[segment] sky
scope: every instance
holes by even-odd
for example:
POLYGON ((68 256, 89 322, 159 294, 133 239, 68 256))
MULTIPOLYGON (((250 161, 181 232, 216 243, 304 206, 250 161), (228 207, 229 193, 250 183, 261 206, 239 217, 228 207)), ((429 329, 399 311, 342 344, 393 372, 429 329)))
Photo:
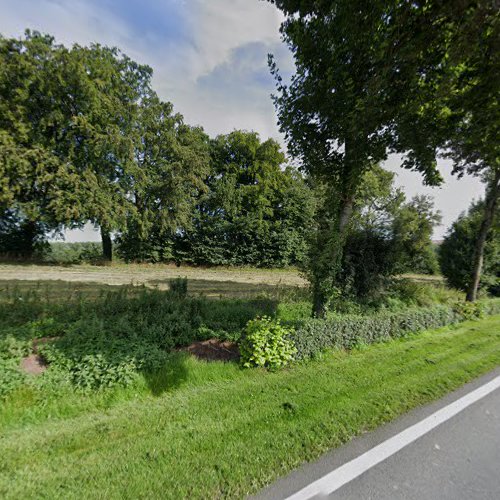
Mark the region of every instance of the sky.
MULTIPOLYGON (((27 28, 54 35, 57 42, 69 45, 76 43, 84 45, 94 42, 117 47, 137 62, 150 65, 154 69, 153 86, 162 98, 173 103, 176 110, 184 115, 187 123, 203 126, 210 135, 230 132, 235 129, 256 130, 264 138, 273 137, 285 144, 278 130, 276 116, 270 96, 275 87, 267 66, 267 53, 274 53, 281 70, 286 73, 293 70, 293 64, 287 49, 280 41, 279 30, 281 15, 273 5, 260 0, 0 0, 0 33, 7 37, 20 37, 27 28)), ((399 169, 400 159, 393 154, 385 164, 387 168, 397 173, 397 184, 403 186, 409 197, 419 194, 428 194, 434 197, 436 206, 442 213, 444 224, 435 230, 434 239, 440 239, 449 226, 473 199, 477 199, 483 194, 483 187, 478 180, 469 178, 457 180, 450 175, 451 165, 443 160, 439 165, 446 182, 441 188, 424 188, 419 174, 399 169)), ((99 234, 88 226, 83 231, 66 231, 66 241, 99 241, 99 234)))

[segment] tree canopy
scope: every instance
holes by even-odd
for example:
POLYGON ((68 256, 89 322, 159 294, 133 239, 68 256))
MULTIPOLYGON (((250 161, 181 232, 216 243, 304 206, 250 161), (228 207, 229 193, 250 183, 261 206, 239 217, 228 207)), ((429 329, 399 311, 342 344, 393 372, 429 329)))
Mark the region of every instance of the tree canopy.
MULTIPOLYGON (((270 57, 270 65, 277 82, 276 104, 281 129, 285 134, 292 154, 300 160, 305 171, 329 184, 332 197, 328 210, 336 215, 336 222, 322 225, 315 246, 327 249, 317 252, 315 276, 315 313, 321 316, 334 289, 347 236, 355 197, 364 173, 393 152, 403 154, 403 166, 421 172, 425 183, 438 184, 442 179, 435 165, 438 154, 443 151, 455 160, 455 172, 476 171, 498 164, 498 142, 493 139, 498 133, 498 7, 495 1, 451 3, 428 0, 421 2, 380 1, 366 2, 346 0, 322 1, 270 0, 286 14, 280 30, 294 57, 296 72, 289 82, 284 81, 274 59, 270 57)), ((489 192, 497 192, 498 180, 494 181, 489 192)), ((475 259, 480 259, 480 244, 475 259)))

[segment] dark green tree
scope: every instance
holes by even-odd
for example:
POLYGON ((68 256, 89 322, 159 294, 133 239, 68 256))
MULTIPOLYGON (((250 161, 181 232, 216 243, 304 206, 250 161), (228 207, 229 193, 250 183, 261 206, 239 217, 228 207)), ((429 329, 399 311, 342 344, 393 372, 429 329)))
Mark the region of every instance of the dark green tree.
MULTIPOLYGON (((427 0, 411 9, 409 25, 420 25, 420 38, 427 47, 428 57, 422 59, 417 71, 419 91, 413 101, 407 101, 398 118, 401 141, 411 147, 419 140, 420 131, 424 131, 427 141, 439 147, 442 155, 453 160, 453 173, 460 177, 467 174, 481 177, 486 183, 484 211, 472 258, 474 265, 470 267, 471 277, 466 300, 475 301, 481 277, 484 250, 494 221, 500 193, 500 150, 498 138, 500 134, 500 114, 498 102, 500 83, 500 12, 497 0, 445 2, 427 0)), ((414 41, 413 36, 406 42, 409 47, 414 41)), ((420 151, 415 146, 418 156, 420 151)))
POLYGON ((9 258, 25 259, 38 258, 42 257, 49 252, 49 245, 46 239, 46 235, 51 230, 42 223, 27 219, 20 214, 8 209, 2 214, 0 214, 0 255, 9 258))
POLYGON ((78 226, 90 221, 101 227, 104 255, 111 259, 111 232, 124 226, 128 212, 134 208, 128 200, 130 171, 134 166, 131 128, 136 105, 149 86, 151 71, 148 67, 138 65, 116 49, 93 45, 89 47, 74 46, 70 50, 56 44, 51 36, 28 32, 23 39, 0 39, 0 166, 1 181, 0 202, 4 209, 8 208, 20 213, 27 220, 53 228, 78 226))
MULTIPOLYGON (((472 204, 467 212, 462 214, 452 225, 439 248, 439 257, 442 273, 450 286, 465 291, 470 289, 471 278, 473 274, 475 247, 481 227, 484 214, 484 200, 472 204)), ((480 289, 500 295, 500 220, 497 207, 496 219, 485 243, 483 271, 481 275, 480 289)))
POLYGON ((272 139, 262 142, 255 132, 235 131, 229 134, 217 137, 212 143, 212 169, 206 182, 207 189, 198 202, 192 229, 186 232, 178 243, 178 258, 200 264, 251 265, 264 266, 284 266, 298 263, 304 256, 306 233, 310 224, 314 207, 311 193, 299 173, 290 168, 282 169, 285 159, 278 143, 272 139))
POLYGON ((71 224, 74 220, 61 202, 66 190, 73 191, 76 179, 72 167, 57 151, 62 123, 67 123, 57 100, 57 83, 62 77, 64 56, 68 53, 64 47, 56 45, 51 37, 28 32, 23 40, 0 38, 0 211, 5 223, 17 236, 18 241, 22 241, 24 248, 21 253, 26 257, 31 257, 43 236, 39 232, 58 229, 63 224, 71 224), (13 216, 17 222, 11 225, 13 216))
POLYGON ((131 188, 131 200, 135 208, 129 217, 126 230, 120 236, 120 253, 127 260, 145 260, 154 261, 171 259, 173 255, 173 242, 176 235, 191 228, 195 204, 199 197, 206 189, 204 181, 209 172, 210 166, 209 139, 201 128, 185 124, 182 116, 173 112, 173 104, 162 102, 152 91, 149 96, 141 101, 133 128, 134 146, 134 168, 129 180, 131 188))
POLYGON ((343 297, 349 296, 354 300, 365 300, 378 294, 388 287, 394 277, 407 272, 415 272, 429 265, 429 255, 432 251, 432 231, 440 219, 430 198, 421 196, 407 201, 402 190, 394 186, 394 174, 376 166, 365 174, 359 194, 355 201, 350 229, 343 254, 341 268, 337 278, 337 286, 343 297))
MULTIPOLYGON (((72 192, 74 199, 69 205, 79 207, 75 220, 90 221, 100 228, 105 259, 112 260, 111 232, 126 228, 128 218, 136 211, 129 195, 132 188, 131 181, 138 170, 134 158, 134 126, 139 104, 150 91, 151 69, 136 63, 116 49, 95 45, 84 47, 75 45, 68 54, 66 66, 67 76, 61 87, 62 92, 68 97, 71 113, 70 128, 61 142, 61 148, 76 170, 79 182, 77 189, 72 192)), ((61 200, 67 206, 69 200, 61 200)), ((60 102, 65 102, 63 95, 60 102)))

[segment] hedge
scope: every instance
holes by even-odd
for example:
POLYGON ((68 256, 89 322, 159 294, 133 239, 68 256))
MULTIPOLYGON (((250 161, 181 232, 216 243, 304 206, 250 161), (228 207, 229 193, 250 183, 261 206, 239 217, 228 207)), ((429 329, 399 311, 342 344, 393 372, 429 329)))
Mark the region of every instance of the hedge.
POLYGON ((413 333, 454 324, 462 321, 488 315, 500 314, 500 299, 492 299, 473 303, 458 303, 451 305, 438 305, 426 308, 414 308, 399 312, 382 312, 369 316, 355 316, 351 315, 329 318, 325 320, 311 319, 298 323, 291 337, 297 349, 296 360, 304 359, 312 357, 317 353, 328 348, 339 348, 350 349, 359 344, 366 344, 400 337, 413 333))

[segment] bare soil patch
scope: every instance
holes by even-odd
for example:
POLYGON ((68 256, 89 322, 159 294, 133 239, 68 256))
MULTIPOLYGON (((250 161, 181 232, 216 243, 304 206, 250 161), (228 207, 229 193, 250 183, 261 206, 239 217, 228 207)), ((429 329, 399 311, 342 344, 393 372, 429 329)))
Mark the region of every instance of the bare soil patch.
POLYGON ((215 338, 210 340, 196 342, 185 348, 179 349, 182 351, 187 352, 202 360, 211 361, 234 361, 239 359, 239 353, 237 345, 235 343, 227 341, 221 341, 215 338))
POLYGON ((22 359, 20 364, 20 368, 26 373, 32 375, 39 375, 43 373, 47 369, 47 365, 44 359, 38 354, 34 353, 22 359))

